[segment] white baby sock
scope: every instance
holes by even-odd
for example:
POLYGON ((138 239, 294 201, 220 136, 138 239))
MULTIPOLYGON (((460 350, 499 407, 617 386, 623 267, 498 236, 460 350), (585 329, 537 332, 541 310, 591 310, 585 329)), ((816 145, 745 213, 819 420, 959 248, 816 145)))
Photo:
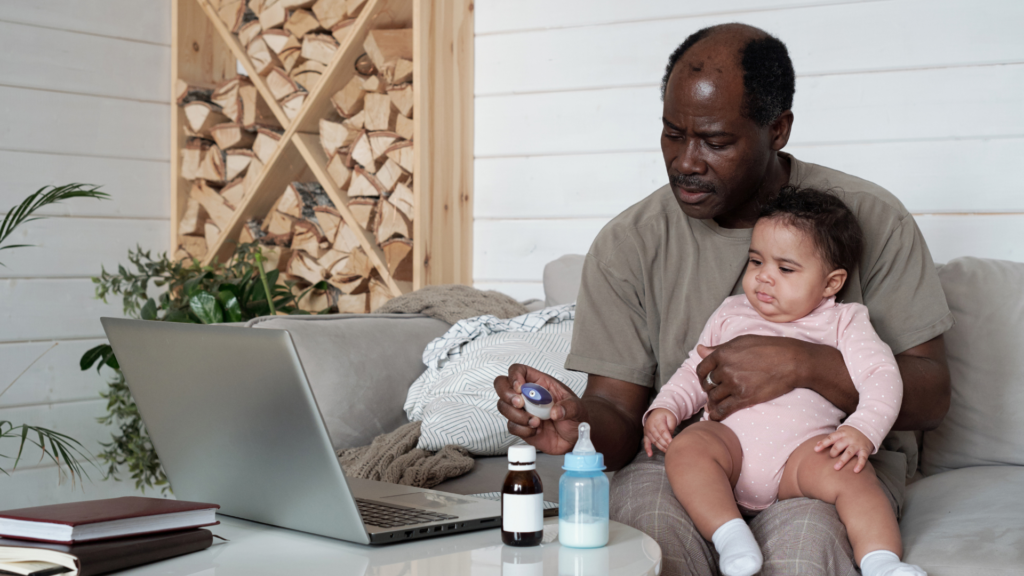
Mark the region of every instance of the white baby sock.
POLYGON ((747 524, 741 519, 733 519, 719 527, 713 534, 712 539, 720 558, 719 565, 723 576, 752 576, 761 570, 763 559, 762 554, 758 544, 747 524))
POLYGON ((865 555, 861 560, 860 565, 861 571, 863 576, 927 576, 926 572, 918 566, 904 563, 900 561, 899 557, 893 552, 886 550, 876 550, 865 555))

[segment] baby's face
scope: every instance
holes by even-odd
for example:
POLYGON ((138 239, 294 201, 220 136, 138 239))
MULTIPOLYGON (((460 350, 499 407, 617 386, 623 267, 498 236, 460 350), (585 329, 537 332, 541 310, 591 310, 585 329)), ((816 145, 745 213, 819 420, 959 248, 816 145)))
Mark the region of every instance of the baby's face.
POLYGON ((820 304, 823 298, 834 294, 838 289, 830 290, 829 277, 833 271, 822 259, 809 234, 773 218, 759 220, 754 227, 747 267, 743 280, 743 288, 749 302, 762 317, 773 322, 789 322, 804 317, 820 304))

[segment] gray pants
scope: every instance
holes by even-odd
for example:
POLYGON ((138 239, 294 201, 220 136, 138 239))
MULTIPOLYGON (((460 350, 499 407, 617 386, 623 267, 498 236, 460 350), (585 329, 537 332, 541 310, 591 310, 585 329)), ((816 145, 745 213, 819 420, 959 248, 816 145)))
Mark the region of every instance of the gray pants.
MULTIPOLYGON (((662 549, 662 576, 719 576, 717 553, 713 545, 702 537, 673 493, 666 474, 663 454, 655 449, 655 457, 649 458, 642 450, 632 462, 613 476, 610 489, 610 519, 626 524, 644 532, 656 540, 662 549)), ((815 500, 801 498, 777 502, 748 522, 762 549, 764 560, 761 576, 787 575, 842 576, 857 576, 852 547, 834 506, 815 500)), ((886 481, 880 482, 896 512, 898 506, 886 481)))

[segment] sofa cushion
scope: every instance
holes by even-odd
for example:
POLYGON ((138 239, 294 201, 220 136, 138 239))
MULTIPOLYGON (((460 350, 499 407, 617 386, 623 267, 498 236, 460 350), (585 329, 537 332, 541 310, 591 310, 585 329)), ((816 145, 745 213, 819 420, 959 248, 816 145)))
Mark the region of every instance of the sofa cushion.
POLYGON ((956 323, 945 335, 945 345, 952 385, 951 408, 939 427, 923 434, 922 469, 926 476, 942 471, 972 466, 1000 464, 1024 465, 1024 418, 1019 414, 1024 408, 1024 269, 1024 263, 974 258, 958 258, 939 268, 939 276, 956 323))
POLYGON ((982 466, 950 471, 925 478, 908 487, 900 525, 906 562, 919 565, 931 576, 1020 575, 1024 564, 1024 466, 982 466))
POLYGON ((543 282, 546 299, 545 303, 547 307, 576 302, 581 283, 583 263, 585 258, 583 255, 567 254, 549 263, 544 267, 543 282))
POLYGON ((369 444, 376 435, 392 431, 408 421, 403 410, 403 403, 410 385, 425 369, 421 359, 424 347, 433 339, 443 334, 450 326, 442 321, 417 314, 361 315, 285 316, 259 318, 248 323, 252 327, 287 330, 291 336, 335 449, 356 447, 369 444))

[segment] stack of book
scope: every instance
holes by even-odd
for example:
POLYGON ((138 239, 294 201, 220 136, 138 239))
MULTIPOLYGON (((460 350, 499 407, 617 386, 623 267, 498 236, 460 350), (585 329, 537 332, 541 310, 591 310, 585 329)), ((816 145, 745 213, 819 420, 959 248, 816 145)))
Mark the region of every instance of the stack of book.
POLYGON ((142 497, 118 498, 0 511, 0 574, 13 574, 21 576, 93 576, 144 564, 208 548, 212 543, 212 533, 199 527, 217 524, 216 513, 219 505, 142 497))

